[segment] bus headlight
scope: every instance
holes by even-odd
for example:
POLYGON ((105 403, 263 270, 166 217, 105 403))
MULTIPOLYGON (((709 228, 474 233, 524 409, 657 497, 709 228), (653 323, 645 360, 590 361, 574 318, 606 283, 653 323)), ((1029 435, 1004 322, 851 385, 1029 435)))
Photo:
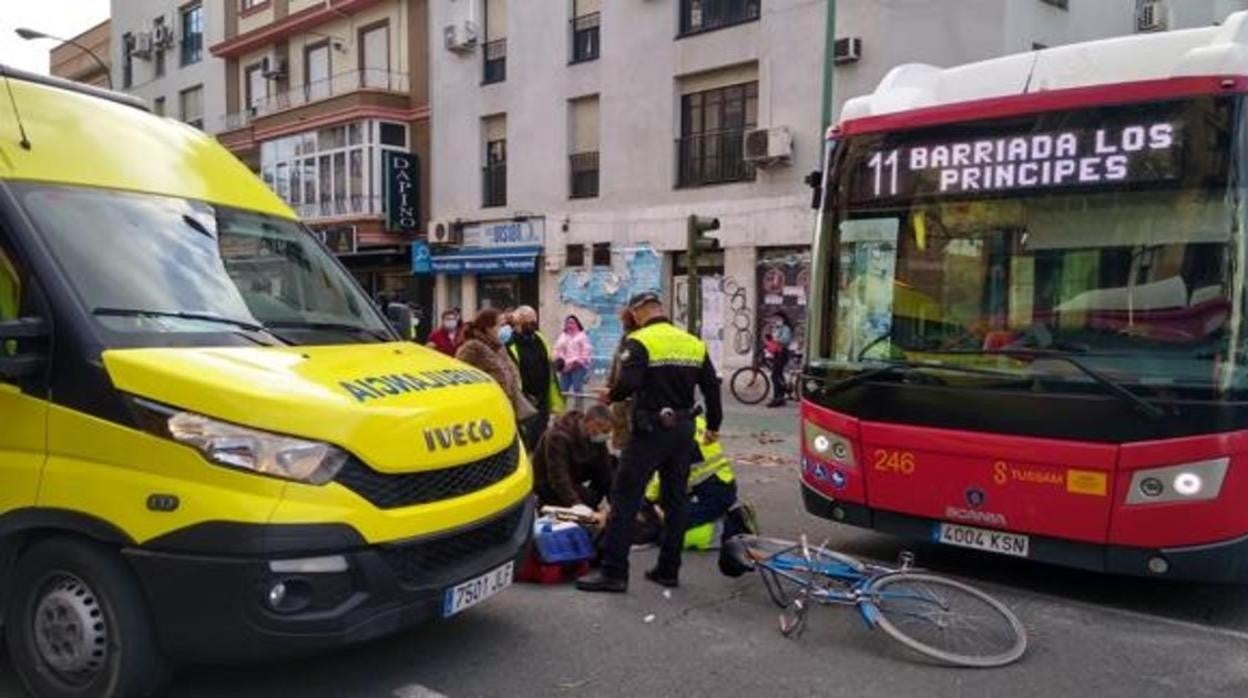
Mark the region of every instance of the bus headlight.
POLYGON ((821 460, 851 467, 855 466, 855 460, 851 442, 846 438, 817 426, 810 422, 804 422, 803 427, 805 445, 807 450, 821 460))
POLYGON ((1210 500, 1218 496, 1229 465, 1229 458, 1222 458, 1164 467, 1134 471, 1127 499, 1127 504, 1135 504, 1210 500))
POLYGON ((230 424, 189 412, 179 412, 168 418, 168 432, 172 439, 197 449, 209 460, 220 465, 242 469, 276 477, 318 485, 331 481, 348 459, 347 452, 326 443, 279 435, 230 424))

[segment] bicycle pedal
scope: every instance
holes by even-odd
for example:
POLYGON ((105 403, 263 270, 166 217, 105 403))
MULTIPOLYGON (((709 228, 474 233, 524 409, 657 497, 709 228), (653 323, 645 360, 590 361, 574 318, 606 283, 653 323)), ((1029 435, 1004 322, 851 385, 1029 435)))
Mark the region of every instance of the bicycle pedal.
POLYGON ((913 567, 915 562, 915 556, 913 552, 909 551, 902 551, 899 555, 898 562, 903 570, 907 570, 913 567))

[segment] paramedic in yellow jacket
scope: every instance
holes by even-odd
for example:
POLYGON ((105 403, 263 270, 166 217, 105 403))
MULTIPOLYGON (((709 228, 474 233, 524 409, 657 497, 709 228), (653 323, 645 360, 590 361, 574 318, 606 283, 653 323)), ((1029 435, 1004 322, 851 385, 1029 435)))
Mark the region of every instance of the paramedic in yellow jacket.
MULTIPOLYGON (((695 434, 691 448, 697 448, 691 467, 688 487, 689 495, 689 526, 685 534, 684 545, 686 549, 707 550, 718 547, 718 543, 735 535, 747 532, 752 527, 738 501, 736 479, 730 460, 724 454, 721 442, 717 440, 708 444, 703 437, 708 424, 702 415, 695 418, 695 434)), ((649 519, 646 525, 639 527, 643 541, 658 531, 657 518, 661 513, 657 505, 660 489, 657 472, 646 487, 645 498, 651 506, 643 510, 643 516, 649 519)))

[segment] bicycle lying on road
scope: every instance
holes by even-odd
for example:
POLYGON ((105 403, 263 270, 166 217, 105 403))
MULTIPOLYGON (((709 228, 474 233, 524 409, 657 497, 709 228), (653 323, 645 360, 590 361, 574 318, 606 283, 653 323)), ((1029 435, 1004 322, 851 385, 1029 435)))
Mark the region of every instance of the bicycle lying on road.
POLYGON ((788 638, 804 632, 807 614, 812 604, 855 606, 869 629, 878 628, 908 648, 931 659, 956 666, 976 668, 1000 667, 1018 660, 1027 648, 1026 632, 1017 617, 1002 603, 969 585, 913 569, 913 555, 903 552, 900 569, 866 563, 853 557, 808 544, 804 535, 800 543, 753 536, 738 536, 727 542, 724 553, 734 568, 723 571, 733 577, 755 569, 759 572, 770 597, 781 609, 780 630, 788 638))

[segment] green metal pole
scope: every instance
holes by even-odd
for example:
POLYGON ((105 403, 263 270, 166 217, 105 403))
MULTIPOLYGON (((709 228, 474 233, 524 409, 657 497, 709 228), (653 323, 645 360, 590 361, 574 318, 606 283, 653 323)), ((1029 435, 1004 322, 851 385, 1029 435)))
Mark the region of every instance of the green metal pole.
POLYGON ((822 109, 821 128, 818 140, 820 144, 820 162, 822 162, 824 148, 822 147, 827 131, 833 122, 833 97, 835 70, 836 14, 836 0, 827 0, 825 35, 825 47, 823 67, 822 102, 822 109))

